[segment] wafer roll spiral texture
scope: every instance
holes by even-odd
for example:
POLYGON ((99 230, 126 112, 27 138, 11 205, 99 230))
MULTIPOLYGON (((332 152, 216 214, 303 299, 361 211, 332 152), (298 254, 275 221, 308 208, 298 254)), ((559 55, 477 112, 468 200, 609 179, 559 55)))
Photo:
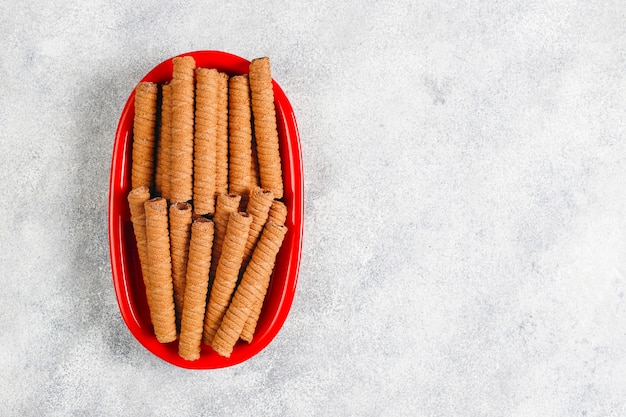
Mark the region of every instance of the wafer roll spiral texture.
POLYGON ((174 202, 185 202, 192 199, 193 189, 193 152, 194 130, 194 97, 195 93, 194 84, 195 61, 192 57, 186 56, 184 57, 177 57, 173 59, 172 100, 170 167, 170 200, 174 202))
POLYGON ((250 188, 252 165, 252 132, 250 98, 249 84, 247 75, 231 76, 229 84, 229 192, 242 195, 242 205, 246 205, 248 199, 250 188))
POLYGON ((167 201, 160 197, 149 200, 145 203, 146 221, 147 247, 150 276, 150 283, 147 294, 151 318, 157 340, 162 343, 167 343, 175 340, 177 335, 176 331, 175 314, 171 268, 170 245, 168 226, 167 201))
POLYGON ((142 186, 152 187, 154 171, 154 162, 156 114, 158 88, 155 83, 147 82, 140 82, 135 89, 135 109, 133 125, 132 161, 131 176, 131 185, 132 189, 142 186))
POLYGON ((216 182, 216 152, 218 109, 218 89, 220 81, 220 75, 216 69, 198 68, 196 72, 196 107, 194 153, 194 190, 193 194, 194 208, 194 213, 198 215, 213 214, 215 210, 216 182))
POLYGON ((170 244, 172 268, 172 276, 174 295, 175 307, 177 322, 180 322, 183 305, 184 291, 186 279, 186 275, 192 219, 192 208, 190 204, 186 203, 175 203, 170 206, 169 212, 170 228, 170 244))
POLYGON ((252 190, 246 212, 253 217, 253 222, 252 222, 248 239, 244 253, 244 258, 242 264, 244 268, 248 263, 250 258, 268 217, 269 211, 273 201, 273 194, 271 190, 266 190, 258 187, 252 190))
POLYGON ((193 222, 192 227, 187 268, 183 310, 181 324, 181 331, 179 341, 179 355, 187 360, 197 360, 200 356, 204 320, 206 308, 206 299, 208 287, 208 276, 210 267, 212 246, 214 234, 214 226, 212 221, 200 217, 193 222))
POLYGON ((228 125, 228 75, 220 72, 218 92, 218 121, 216 151, 216 193, 228 193, 228 187, 228 125))
POLYGON ((237 212, 240 204, 241 196, 236 194, 219 194, 217 198, 215 215, 214 216, 215 230, 210 277, 214 277, 221 254, 222 246, 229 219, 231 213, 237 212))
POLYGON ((227 309, 234 290, 237 283, 245 246, 252 221, 252 217, 244 213, 231 213, 229 219, 226 233, 223 244, 222 250, 215 277, 211 290, 204 323, 203 341, 207 344, 211 344, 213 338, 219 327, 223 317, 227 309))
POLYGON ((133 225, 133 229, 136 241, 140 264, 144 283, 147 291, 149 284, 149 279, 147 251, 146 224, 145 208, 143 204, 150 199, 150 192, 147 186, 141 186, 130 191, 128 195, 128 199, 130 211, 130 219, 133 225))
POLYGON ((286 205, 282 202, 274 199, 270 208, 267 221, 271 221, 276 224, 283 225, 285 224, 287 217, 287 209, 286 205))
POLYGON ((278 134, 277 129, 276 114, 269 58, 265 57, 252 60, 249 74, 256 145, 261 186, 266 189, 271 189, 276 199, 283 198, 283 183, 278 134))
POLYGON ((228 312, 221 325, 226 331, 219 330, 215 338, 219 341, 220 350, 229 354, 240 335, 243 340, 251 342, 254 334, 264 299, 275 264, 276 258, 288 229, 284 226, 268 222, 264 228, 260 239, 255 249, 250 262, 244 273, 228 312), (234 314, 229 314, 232 307, 234 314))
POLYGON ((170 160, 171 138, 171 85, 165 82, 162 86, 161 116, 159 141, 158 142, 157 163, 155 175, 155 191, 161 194, 162 197, 169 201, 170 197, 170 160))

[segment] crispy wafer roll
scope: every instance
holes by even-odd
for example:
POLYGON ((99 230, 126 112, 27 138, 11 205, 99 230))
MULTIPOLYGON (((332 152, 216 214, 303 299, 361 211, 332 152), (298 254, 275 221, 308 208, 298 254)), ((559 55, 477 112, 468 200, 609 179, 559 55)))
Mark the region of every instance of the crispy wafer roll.
POLYGON ((247 75, 232 76, 229 81, 229 171, 228 175, 229 185, 229 192, 242 195, 242 207, 247 204, 250 189, 252 166, 252 132, 251 119, 250 96, 248 79, 247 75))
POLYGON ((144 204, 146 216, 147 251, 148 256, 150 284, 147 293, 151 318, 157 340, 162 343, 170 342, 176 340, 176 330, 175 315, 171 269, 170 244, 168 229, 167 201, 159 196, 148 201, 144 204))
POLYGON ((251 190, 256 187, 260 186, 260 183, 258 171, 258 159, 256 147, 256 141, 254 137, 254 132, 253 134, 251 146, 251 160, 249 182, 249 189, 251 190))
POLYGON ((243 268, 245 268, 249 261, 253 250, 258 240, 268 217, 268 214, 273 201, 273 195, 272 191, 258 187, 251 191, 250 199, 247 208, 247 213, 253 217, 253 221, 251 225, 249 235, 244 253, 243 268))
POLYGON ((230 214, 238 211, 239 203, 240 205, 241 196, 234 194, 219 194, 217 197, 216 208, 214 218, 215 228, 215 232, 212 257, 212 262, 210 274, 211 281, 215 277, 215 273, 217 269, 218 262, 221 254, 222 246, 228 223, 230 214))
POLYGON ((287 215, 287 209, 286 205, 282 202, 274 199, 270 208, 267 221, 271 221, 276 224, 284 225, 286 221, 287 215))
POLYGON ((132 162, 131 175, 131 185, 133 189, 143 186, 151 187, 153 181, 154 167, 155 134, 157 97, 158 89, 156 84, 151 82, 140 82, 135 89, 135 110, 133 126, 132 162))
POLYGON ((165 82, 162 87, 161 115, 160 128, 160 132, 157 155, 157 163, 155 175, 155 188, 156 192, 161 194, 162 197, 169 201, 170 197, 170 174, 169 176, 170 164, 171 134, 171 85, 165 82))
POLYGON ((172 96, 170 167, 170 201, 185 202, 192 199, 193 183, 193 152, 194 130, 194 78, 195 62, 193 58, 189 56, 177 57, 173 59, 173 78, 171 82, 172 96))
POLYGON ((276 258, 288 229, 284 226, 268 222, 264 228, 263 233, 254 252, 251 260, 245 271, 231 303, 219 329, 212 343, 213 349, 223 356, 229 356, 236 341, 241 336, 243 340, 251 342, 265 296, 274 267, 276 258))
POLYGON ((216 150, 216 193, 228 193, 228 127, 228 75, 224 73, 220 73, 219 79, 218 96, 218 120, 216 150))
POLYGON ((239 272, 247 239, 252 221, 252 217, 244 213, 235 212, 230 214, 226 233, 214 281, 211 290, 204 322, 204 326, 203 341, 207 344, 211 344, 213 338, 219 327, 223 317, 226 311, 238 280, 239 272))
POLYGON ((271 189, 276 199, 283 198, 283 182, 276 117, 273 89, 269 58, 265 57, 252 60, 249 73, 256 145, 261 186, 266 189, 271 189))
POLYGON ((201 344, 206 306, 206 299, 208 287, 208 276, 210 267, 212 246, 214 234, 214 223, 206 218, 200 217, 193 222, 192 227, 184 297, 184 304, 181 323, 181 330, 179 342, 179 355, 187 360, 197 360, 200 356, 201 344))
POLYGON ((196 72, 196 107, 194 153, 194 190, 193 195, 194 213, 200 215, 213 214, 215 210, 216 180, 216 152, 218 109, 218 91, 220 75, 216 69, 198 68, 196 72))
POLYGON ((170 230, 170 244, 172 268, 172 276, 176 316, 179 324, 182 311, 185 284, 192 219, 192 206, 188 203, 175 203, 170 206, 169 212, 170 230))
POLYGON ((144 203, 150 199, 150 193, 148 187, 142 186, 131 190, 128 195, 128 199, 130 210, 130 219, 132 223, 137 246, 140 264, 144 283, 147 291, 149 284, 149 277, 147 268, 148 264, 147 253, 146 228, 146 220, 144 203))

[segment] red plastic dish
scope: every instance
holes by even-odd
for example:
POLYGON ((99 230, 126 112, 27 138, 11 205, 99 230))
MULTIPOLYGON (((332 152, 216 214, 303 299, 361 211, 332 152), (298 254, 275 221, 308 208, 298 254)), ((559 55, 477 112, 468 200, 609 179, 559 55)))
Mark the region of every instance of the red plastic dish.
MULTIPOLYGON (((253 340, 250 344, 239 340, 229 359, 217 355, 209 346, 202 344, 201 358, 196 361, 183 360, 178 354, 178 342, 162 344, 156 340, 150 319, 127 200, 127 195, 130 190, 130 170, 134 108, 134 90, 130 95, 123 109, 116 132, 111 165, 108 218, 110 251, 113 282, 122 318, 133 335, 145 348, 160 358, 176 366, 192 369, 213 369, 231 366, 247 360, 265 348, 279 332, 289 312, 295 292, 300 264, 303 228, 303 173, 298 129, 292 107, 284 93, 277 83, 273 81, 284 182, 284 202, 288 209, 287 227, 288 231, 278 256, 264 305, 253 340)), ((194 58, 198 67, 214 68, 232 75, 249 73, 249 60, 227 53, 216 51, 197 51, 183 54, 194 58)), ((140 80, 162 83, 171 79, 173 67, 171 58, 158 65, 140 80)))

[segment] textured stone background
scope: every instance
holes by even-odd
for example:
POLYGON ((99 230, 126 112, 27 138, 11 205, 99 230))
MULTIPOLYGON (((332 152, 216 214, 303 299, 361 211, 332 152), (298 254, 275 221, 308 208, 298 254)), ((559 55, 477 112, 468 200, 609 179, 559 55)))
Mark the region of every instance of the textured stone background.
POLYGON ((41 1, 4 3, 0 21, 0 329, 0 415, 124 415, 401 416, 626 416, 626 131, 626 2, 542 1, 382 2, 374 6, 361 2, 174 2, 41 1), (200 49, 219 49, 248 58, 270 55, 275 77, 290 98, 299 121, 305 167, 306 217, 302 267, 297 294, 287 323, 272 344, 254 359, 230 369, 195 372, 176 368, 151 355, 135 341, 122 322, 113 292, 106 231, 108 179, 113 137, 121 108, 138 79, 157 63, 175 54, 200 49))

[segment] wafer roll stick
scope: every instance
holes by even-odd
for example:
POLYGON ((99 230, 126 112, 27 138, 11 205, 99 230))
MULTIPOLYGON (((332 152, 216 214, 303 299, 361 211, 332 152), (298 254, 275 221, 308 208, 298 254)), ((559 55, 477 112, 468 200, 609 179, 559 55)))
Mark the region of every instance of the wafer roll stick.
POLYGON ((165 199, 158 197, 147 201, 144 206, 146 217, 147 252, 148 256, 150 284, 148 288, 147 295, 151 318, 157 340, 162 343, 167 343, 176 340, 176 330, 175 315, 171 269, 170 244, 168 229, 168 218, 167 203, 165 199))
POLYGON ((246 207, 250 189, 250 177, 252 169, 252 133, 250 99, 249 83, 247 75, 232 76, 229 81, 229 171, 228 175, 229 185, 229 192, 242 195, 242 206, 246 207))
POLYGON ((218 262, 221 255, 223 241, 225 236, 230 214, 238 211, 239 203, 240 205, 241 196, 234 194, 219 194, 217 197, 215 215, 214 214, 215 231, 210 276, 211 280, 215 277, 215 273, 217 269, 218 262))
POLYGON ((216 152, 218 109, 218 91, 220 75, 216 69, 198 68, 196 72, 196 99, 194 157, 194 189, 193 193, 194 213, 198 215, 213 214, 215 210, 216 180, 216 152))
POLYGON ((247 208, 247 213, 253 217, 253 221, 251 225, 249 235, 244 253, 243 268, 247 265, 268 217, 268 214, 273 201, 273 192, 258 187, 251 191, 250 199, 247 208))
POLYGON ((216 149, 216 193, 228 193, 228 128, 228 84, 229 76, 224 73, 220 73, 218 92, 218 123, 216 149))
POLYGON ((205 218, 200 217, 194 221, 192 225, 184 297, 184 305, 182 313, 181 330, 179 341, 179 355, 187 360, 197 360, 200 356, 204 320, 206 308, 206 299, 208 287, 208 276, 210 267, 212 246, 214 234, 214 227, 213 222, 205 218))
POLYGON ((188 203, 175 203, 170 206, 169 212, 170 230, 170 244, 172 268, 172 277, 174 294, 175 308, 177 321, 179 324, 182 311, 185 284, 192 219, 192 206, 188 203))
POLYGON ((226 233, 219 262, 209 298, 204 324, 203 342, 210 345, 226 311, 238 280, 243 255, 250 228, 252 221, 252 217, 244 213, 236 213, 230 214, 226 233))
POLYGON ((283 225, 285 224, 287 216, 287 209, 286 205, 282 202, 274 199, 270 208, 267 221, 271 221, 276 224, 283 225))
POLYGON ((147 291, 149 285, 149 277, 147 268, 148 264, 147 253, 146 226, 145 208, 143 204, 150 199, 150 193, 148 187, 142 186, 131 190, 128 195, 128 199, 130 211, 130 219, 132 223, 137 246, 140 264, 144 283, 147 291))
POLYGON ((277 256, 287 231, 285 226, 268 222, 264 228, 263 232, 249 264, 245 271, 228 310, 212 343, 213 349, 223 356, 229 356, 235 343, 240 336, 243 340, 251 342, 274 267, 277 256))
POLYGON ((173 78, 171 82, 172 96, 171 137, 170 162, 170 201, 185 202, 192 199, 193 185, 193 152, 194 130, 194 78, 195 62, 193 58, 189 56, 177 57, 173 59, 173 78))
POLYGON ((169 201, 170 197, 170 177, 169 173, 170 169, 171 130, 171 85, 165 82, 162 87, 161 117, 160 132, 157 155, 157 163, 155 175, 155 188, 156 192, 161 194, 162 197, 169 201))
POLYGON ((249 68, 250 72, 249 76, 251 93, 251 99, 254 122, 254 127, 261 186, 266 189, 271 189, 276 199, 283 198, 283 185, 281 161, 279 149, 279 145, 273 89, 269 57, 253 59, 249 68))
POLYGON ((142 186, 152 187, 154 170, 155 131, 157 110, 156 112, 158 88, 156 84, 151 82, 140 82, 135 89, 135 111, 133 125, 132 161, 131 176, 131 185, 132 189, 142 186))

